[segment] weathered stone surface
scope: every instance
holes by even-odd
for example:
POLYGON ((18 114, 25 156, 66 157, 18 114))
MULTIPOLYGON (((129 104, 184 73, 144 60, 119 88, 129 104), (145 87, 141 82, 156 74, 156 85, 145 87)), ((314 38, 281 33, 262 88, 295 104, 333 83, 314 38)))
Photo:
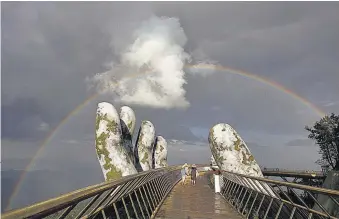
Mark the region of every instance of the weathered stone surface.
POLYGON ((166 167, 168 166, 167 161, 167 142, 162 136, 158 136, 157 135, 156 140, 154 155, 154 160, 155 168, 159 168, 166 167))
POLYGON ((124 176, 137 173, 137 172, 123 145, 120 118, 116 110, 112 104, 106 102, 98 103, 97 109, 96 122, 96 151, 99 162, 105 178, 105 180, 109 180, 118 179, 124 176))
POLYGON ((138 137, 136 144, 135 150, 136 164, 138 170, 141 171, 146 171, 150 169, 152 169, 152 154, 154 146, 155 140, 155 129, 153 124, 149 121, 143 121, 139 130, 138 137))
POLYGON ((130 107, 126 106, 122 106, 120 110, 120 118, 122 133, 123 145, 129 156, 134 165, 135 163, 135 161, 133 149, 132 139, 135 127, 136 119, 134 111, 130 107))
POLYGON ((209 137, 209 144, 214 158, 217 164, 221 169, 238 173, 243 174, 254 176, 263 176, 260 168, 253 156, 248 148, 245 143, 232 127, 227 124, 217 124, 210 130, 209 137))
MULTIPOLYGON (((209 143, 212 154, 217 164, 221 170, 237 173, 245 175, 259 177, 264 177, 259 166, 254 157, 245 143, 242 139, 237 133, 230 125, 226 124, 220 123, 211 128, 209 135, 209 143)), ((254 189, 259 189, 260 185, 256 183, 252 184, 250 183, 254 189)), ((272 191, 267 184, 264 184, 264 187, 271 193, 272 191)))
POLYGON ((213 156, 212 154, 211 158, 211 162, 210 160, 212 166, 217 166, 217 165, 213 156))

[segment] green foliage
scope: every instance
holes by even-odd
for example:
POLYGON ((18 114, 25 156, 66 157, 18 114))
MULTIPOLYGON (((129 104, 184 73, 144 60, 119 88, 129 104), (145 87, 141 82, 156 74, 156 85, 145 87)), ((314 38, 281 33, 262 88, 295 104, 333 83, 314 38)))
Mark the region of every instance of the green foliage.
POLYGON ((316 144, 318 144, 320 149, 319 154, 321 155, 321 159, 317 161, 318 164, 323 165, 328 165, 335 170, 339 170, 339 116, 333 113, 329 116, 325 116, 318 121, 311 127, 306 126, 305 129, 311 133, 308 136, 310 139, 315 140, 316 144))

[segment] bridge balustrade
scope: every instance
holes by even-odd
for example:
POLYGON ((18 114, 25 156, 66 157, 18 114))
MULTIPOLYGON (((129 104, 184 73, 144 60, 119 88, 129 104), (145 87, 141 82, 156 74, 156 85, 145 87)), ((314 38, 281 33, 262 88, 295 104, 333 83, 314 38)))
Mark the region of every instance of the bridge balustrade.
MULTIPOLYGON (((220 177, 221 191, 220 193, 232 207, 247 218, 261 218, 259 219, 272 218, 308 219, 315 218, 338 218, 339 212, 339 191, 302 185, 298 184, 267 179, 243 175, 225 171, 222 171, 220 177), (317 199, 318 196, 323 196, 327 197, 327 206, 334 205, 336 210, 328 211, 317 199)), ((214 186, 214 177, 209 178, 214 186)))
POLYGON ((181 166, 175 166, 166 168, 156 169, 125 177, 115 181, 109 181, 72 192, 53 199, 20 209, 7 212, 1 216, 4 219, 35 218, 71 218, 79 219, 116 218, 120 219, 127 218, 152 218, 159 207, 173 187, 181 178, 180 171, 181 166))
MULTIPOLYGON (((177 184, 181 178, 180 170, 182 166, 172 166, 167 168, 155 169, 125 177, 115 181, 109 181, 72 192, 59 197, 35 204, 24 208, 11 211, 2 215, 3 219, 36 218, 80 218, 85 219, 110 218, 127 219, 155 218, 158 211, 172 189, 177 184)), ((339 213, 333 209, 339 210, 339 191, 302 185, 294 183, 285 182, 243 175, 225 171, 209 171, 213 169, 205 165, 197 165, 199 172, 208 171, 211 184, 214 184, 214 174, 219 174, 220 193, 231 206, 245 218, 258 219, 273 218, 278 219, 282 218, 299 219, 338 218, 339 213), (330 210, 318 202, 321 195, 321 200, 327 200, 326 206, 331 205, 336 206, 330 210)))

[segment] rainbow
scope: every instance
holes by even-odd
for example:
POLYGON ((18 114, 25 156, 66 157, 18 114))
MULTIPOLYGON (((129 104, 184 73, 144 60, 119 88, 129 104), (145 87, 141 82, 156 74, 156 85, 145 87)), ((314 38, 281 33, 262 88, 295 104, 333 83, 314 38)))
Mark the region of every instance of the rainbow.
MULTIPOLYGON (((185 65, 185 69, 200 69, 205 70, 209 69, 218 71, 227 72, 231 74, 238 75, 260 82, 264 84, 282 92, 288 95, 297 101, 303 104, 314 111, 319 117, 323 117, 326 113, 321 110, 321 109, 310 102, 306 99, 302 97, 290 90, 279 84, 264 77, 259 76, 251 73, 242 71, 219 65, 204 64, 194 65, 189 65, 185 65)), ((15 186, 12 194, 9 199, 8 206, 7 204, 6 210, 9 210, 15 197, 16 197, 22 185, 24 180, 27 173, 33 166, 36 160, 41 154, 48 143, 55 135, 57 130, 65 124, 68 119, 74 115, 90 102, 92 100, 96 98, 100 94, 93 94, 69 113, 66 117, 63 118, 61 122, 57 125, 55 129, 50 132, 43 142, 30 162, 29 162, 21 176, 19 178, 15 186)), ((127 76, 127 78, 134 78, 141 75, 146 73, 138 73, 136 74, 132 74, 127 76)), ((118 83, 114 84, 118 86, 118 83)))

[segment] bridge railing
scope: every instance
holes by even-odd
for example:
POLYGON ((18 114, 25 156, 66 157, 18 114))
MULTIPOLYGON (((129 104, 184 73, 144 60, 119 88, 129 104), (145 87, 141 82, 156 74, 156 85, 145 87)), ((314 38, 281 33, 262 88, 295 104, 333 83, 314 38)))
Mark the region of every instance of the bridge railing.
MULTIPOLYGON (((295 219, 304 218, 308 219, 315 218, 339 218, 339 191, 302 185, 294 183, 284 182, 263 178, 249 176, 223 171, 220 176, 220 183, 222 187, 221 193, 224 197, 236 210, 247 218, 258 218, 262 219, 269 218, 297 218, 295 219)), ((211 178, 213 183, 214 178, 211 178)))
POLYGON ((263 167, 265 168, 261 168, 262 172, 275 172, 280 173, 278 172, 283 173, 293 173, 298 174, 296 173, 304 174, 302 173, 307 174, 312 174, 312 173, 320 175, 325 175, 323 171, 315 170, 308 170, 296 169, 296 170, 280 168, 269 168, 263 167))
POLYGON ((82 189, 42 202, 23 208, 4 213, 1 218, 5 219, 36 218, 77 218, 133 218, 152 218, 157 210, 173 187, 181 179, 179 165, 166 168, 156 169, 125 177, 115 181, 109 181, 82 189))

